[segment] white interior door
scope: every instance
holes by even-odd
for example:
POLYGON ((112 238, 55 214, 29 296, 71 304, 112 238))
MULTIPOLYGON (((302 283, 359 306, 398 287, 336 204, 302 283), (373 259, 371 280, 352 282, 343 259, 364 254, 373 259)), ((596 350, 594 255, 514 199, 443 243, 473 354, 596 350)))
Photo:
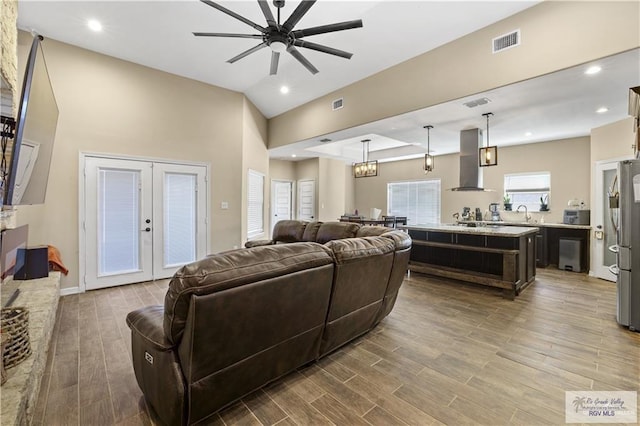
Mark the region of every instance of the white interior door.
POLYGON ((316 220, 315 184, 315 180, 300 180, 298 183, 298 195, 297 199, 298 203, 298 220, 311 221, 316 220))
POLYGON ((81 270, 84 274, 84 288, 88 290, 169 277, 181 266, 204 257, 207 249, 207 219, 208 215, 206 167, 202 166, 122 159, 116 159, 87 156, 85 162, 83 226, 84 238, 83 246, 85 253, 81 254, 81 270))
POLYGON ((86 289, 94 289, 135 282, 151 280, 153 276, 152 267, 152 239, 151 224, 145 222, 152 219, 152 163, 146 162, 88 157, 85 162, 85 218, 86 254, 85 281, 86 289))
POLYGON ((594 257, 593 261, 594 265, 593 270, 594 275, 600 278, 611 281, 616 281, 616 277, 609 269, 610 266, 616 263, 616 254, 608 249, 616 244, 616 233, 613 222, 617 222, 617 210, 611 210, 609 207, 608 191, 612 188, 617 172, 617 167, 618 161, 596 162, 595 179, 595 191, 594 234, 595 235, 593 249, 594 257))
POLYGON ((281 220, 288 220, 292 219, 292 196, 293 182, 289 181, 282 181, 272 180, 271 185, 271 232, 277 222, 281 220))
POLYGON ((153 275, 155 280, 172 276, 179 267, 186 264, 206 256, 206 237, 207 233, 206 218, 206 167, 202 166, 185 165, 164 163, 154 163, 153 172, 153 237, 153 275))

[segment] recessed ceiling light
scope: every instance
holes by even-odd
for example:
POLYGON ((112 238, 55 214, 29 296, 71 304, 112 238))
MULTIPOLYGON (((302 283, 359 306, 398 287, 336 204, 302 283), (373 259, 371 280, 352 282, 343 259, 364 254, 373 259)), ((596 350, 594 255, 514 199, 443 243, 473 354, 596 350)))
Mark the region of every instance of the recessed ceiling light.
POLYGON ((601 107, 597 109, 596 112, 601 114, 604 113, 608 112, 608 108, 606 107, 601 107))
POLYGON ((532 136, 532 132, 527 132, 526 131, 525 136, 528 137, 532 136))
POLYGON ((292 154, 291 157, 295 158, 298 156, 296 154, 292 154))
POLYGON ((87 24, 90 29, 96 32, 102 31, 102 24, 98 21, 94 19, 90 19, 87 24))
POLYGON ((590 75, 596 74, 600 72, 601 71, 601 67, 597 65, 596 65, 589 67, 585 72, 585 74, 590 75))
POLYGON ((289 93, 289 88, 287 86, 283 86, 280 88, 280 92, 283 94, 285 94, 289 93))

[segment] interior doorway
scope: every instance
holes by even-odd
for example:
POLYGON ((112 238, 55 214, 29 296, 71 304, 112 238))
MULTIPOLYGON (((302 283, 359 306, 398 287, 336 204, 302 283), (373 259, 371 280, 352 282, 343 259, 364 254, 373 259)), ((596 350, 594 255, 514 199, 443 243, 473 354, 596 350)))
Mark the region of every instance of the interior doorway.
POLYGON ((276 223, 281 220, 289 220, 293 218, 293 181, 275 180, 271 180, 271 235, 273 235, 273 229, 276 223))

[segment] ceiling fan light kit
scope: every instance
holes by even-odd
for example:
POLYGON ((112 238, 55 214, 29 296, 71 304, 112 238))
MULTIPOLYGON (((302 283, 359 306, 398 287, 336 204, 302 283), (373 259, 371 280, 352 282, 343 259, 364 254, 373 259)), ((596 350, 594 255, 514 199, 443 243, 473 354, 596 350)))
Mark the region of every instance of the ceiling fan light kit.
POLYGON ((286 21, 281 25, 280 20, 280 10, 285 4, 285 0, 274 0, 273 4, 277 9, 277 21, 274 17, 267 0, 257 0, 268 25, 264 27, 210 0, 199 0, 202 2, 258 30, 260 34, 211 33, 205 32, 192 32, 195 37, 224 37, 261 39, 261 43, 241 53, 226 62, 233 63, 267 46, 271 49, 272 53, 270 68, 270 75, 277 74, 278 65, 281 53, 288 52, 310 72, 315 75, 319 70, 304 57, 297 47, 310 49, 348 59, 352 58, 352 53, 304 40, 302 38, 309 36, 363 27, 362 20, 356 20, 324 25, 294 31, 295 26, 317 0, 302 0, 286 21))
POLYGON ((481 114, 486 117, 487 125, 486 131, 487 135, 486 142, 486 146, 479 149, 479 166, 481 167, 496 166, 498 153, 497 146, 489 146, 489 117, 494 114, 492 112, 481 114))

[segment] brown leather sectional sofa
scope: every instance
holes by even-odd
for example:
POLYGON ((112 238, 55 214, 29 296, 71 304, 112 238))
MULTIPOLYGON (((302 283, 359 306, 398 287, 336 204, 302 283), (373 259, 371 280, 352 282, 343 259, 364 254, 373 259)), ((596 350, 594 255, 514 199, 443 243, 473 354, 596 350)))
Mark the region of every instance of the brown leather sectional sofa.
POLYGON ((355 223, 282 221, 274 230, 274 240, 248 243, 250 247, 216 254, 183 267, 171 279, 164 306, 151 306, 128 313, 127 323, 132 331, 132 354, 136 378, 147 400, 161 421, 170 425, 203 423, 215 412, 272 381, 331 352, 375 327, 392 309, 407 267, 412 241, 406 233, 385 228, 363 227, 355 223))

